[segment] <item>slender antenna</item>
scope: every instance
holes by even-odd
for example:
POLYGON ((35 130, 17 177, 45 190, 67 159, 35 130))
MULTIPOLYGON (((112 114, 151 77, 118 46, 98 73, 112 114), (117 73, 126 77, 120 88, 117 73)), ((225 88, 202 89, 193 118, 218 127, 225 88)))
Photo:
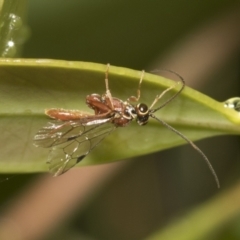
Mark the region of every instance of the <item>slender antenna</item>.
POLYGON ((164 71, 168 71, 174 74, 179 77, 182 83, 182 85, 181 89, 177 92, 171 97, 167 100, 160 106, 157 108, 152 110, 151 112, 153 113, 157 111, 165 106, 180 94, 183 90, 185 86, 185 81, 182 76, 175 72, 171 70, 167 70, 163 69, 164 71))
POLYGON ((165 95, 165 94, 176 86, 176 84, 172 86, 163 91, 161 94, 156 96, 153 102, 149 108, 151 111, 153 107, 159 100, 160 99, 165 95))
POLYGON ((218 188, 220 188, 220 185, 219 180, 215 171, 209 160, 205 154, 189 139, 180 132, 168 124, 164 121, 156 117, 154 114, 151 113, 148 115, 155 119, 170 130, 177 134, 178 135, 182 138, 194 148, 203 158, 207 164, 214 178, 218 188))

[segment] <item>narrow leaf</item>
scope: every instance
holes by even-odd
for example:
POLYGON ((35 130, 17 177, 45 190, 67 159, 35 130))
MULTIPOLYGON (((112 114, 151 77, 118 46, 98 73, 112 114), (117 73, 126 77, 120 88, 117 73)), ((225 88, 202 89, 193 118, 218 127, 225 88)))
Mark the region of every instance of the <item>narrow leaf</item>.
MULTIPOLYGON (((78 109, 83 111, 94 112, 85 105, 85 96, 92 93, 105 94, 105 75, 106 65, 83 62, 72 62, 55 60, 33 59, 0 59, 0 66, 0 140, 1 144, 0 159, 0 172, 36 172, 49 170, 46 162, 48 154, 48 149, 34 147, 32 143, 33 137, 40 128, 47 124, 50 120, 44 113, 45 108, 52 108, 78 109)), ((240 133, 239 121, 239 114, 232 109, 226 108, 223 103, 214 100, 192 89, 186 87, 179 97, 157 112, 156 116, 165 121, 192 140, 196 140, 217 135, 240 133)), ((100 164, 137 156, 176 146, 185 143, 180 137, 152 118, 146 126, 140 126, 133 121, 129 126, 117 129, 109 136, 104 139, 79 165, 100 164)), ((142 72, 119 67, 110 66, 109 77, 110 90, 113 96, 125 100, 129 97, 137 94, 138 83, 142 72)), ((150 106, 157 95, 170 86, 174 86, 175 82, 153 74, 145 73, 141 89, 141 97, 140 101, 150 106)), ((163 99, 160 99, 156 106, 160 105, 180 88, 180 84, 164 95, 163 99)))

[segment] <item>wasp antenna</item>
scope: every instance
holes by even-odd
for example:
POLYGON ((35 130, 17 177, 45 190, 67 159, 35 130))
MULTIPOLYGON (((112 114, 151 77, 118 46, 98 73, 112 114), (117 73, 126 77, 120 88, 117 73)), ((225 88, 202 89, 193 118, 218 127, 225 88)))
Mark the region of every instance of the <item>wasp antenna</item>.
POLYGON ((177 134, 178 135, 193 147, 203 158, 207 164, 214 178, 218 188, 220 188, 220 185, 219 180, 215 171, 208 158, 207 157, 193 142, 180 132, 168 124, 164 121, 158 118, 153 114, 149 113, 151 114, 148 115, 155 119, 170 130, 177 134))
POLYGON ((160 106, 157 108, 152 110, 152 113, 157 111, 165 106, 179 95, 183 90, 185 86, 185 81, 182 76, 175 72, 171 70, 163 69, 161 70, 166 71, 167 71, 172 73, 176 75, 181 81, 182 85, 179 91, 177 92, 171 97, 167 100, 160 106))

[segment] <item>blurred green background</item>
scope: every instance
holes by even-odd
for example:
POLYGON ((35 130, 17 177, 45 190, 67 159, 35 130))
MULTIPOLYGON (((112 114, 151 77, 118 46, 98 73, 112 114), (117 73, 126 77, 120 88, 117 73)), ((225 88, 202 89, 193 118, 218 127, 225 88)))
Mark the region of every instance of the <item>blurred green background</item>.
MULTIPOLYGON (((186 37, 196 32, 203 26, 211 25, 213 21, 237 9, 240 15, 240 8, 239 1, 231 1, 227 0, 219 1, 193 1, 187 0, 169 1, 165 0, 99 1, 30 0, 26 19, 30 32, 30 37, 24 45, 21 57, 30 58, 44 58, 110 63, 114 65, 136 69, 150 71, 157 67, 161 69, 165 56, 184 41, 186 37)), ((223 136, 200 141, 197 144, 210 159, 219 177, 222 187, 218 191, 207 167, 201 160, 196 152, 189 146, 185 146, 168 150, 134 159, 128 160, 129 164, 94 195, 85 206, 84 210, 78 210, 76 206, 75 214, 70 216, 43 239, 132 239, 145 239, 155 231, 163 229, 172 221, 210 199, 217 194, 234 185, 238 178, 240 165, 239 150, 239 136, 223 136)), ((191 79, 186 79, 184 72, 179 72, 185 79, 188 85, 194 86, 200 91, 220 101, 239 95, 239 80, 240 76, 239 59, 240 42, 237 50, 216 67, 212 67, 201 82, 194 85, 191 79)), ((1 199, 1 210, 9 205, 30 182, 34 181, 35 175, 19 176, 4 182, 0 183, 1 199)), ((240 215, 222 225, 215 228, 202 238, 197 235, 194 239, 229 239, 240 239, 240 215)), ((208 60, 215 52, 210 49, 204 57, 208 60)), ((197 58, 190 60, 191 66, 200 64, 197 58)), ((177 71, 173 66, 167 64, 167 67, 177 71)))

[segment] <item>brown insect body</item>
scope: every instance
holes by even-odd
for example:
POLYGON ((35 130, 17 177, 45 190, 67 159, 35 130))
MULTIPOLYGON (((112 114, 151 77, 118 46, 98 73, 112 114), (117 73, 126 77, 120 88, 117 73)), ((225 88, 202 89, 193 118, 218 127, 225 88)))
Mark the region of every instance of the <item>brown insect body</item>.
POLYGON ((77 120, 85 118, 87 118, 91 117, 91 114, 87 113, 77 110, 68 110, 60 108, 50 108, 52 109, 47 109, 45 110, 45 114, 51 118, 60 120, 62 121, 77 120))
POLYGON ((92 94, 87 96, 86 101, 87 105, 91 108, 94 109, 96 118, 99 118, 99 116, 103 116, 105 118, 111 117, 111 122, 117 127, 124 127, 128 125, 132 120, 136 119, 138 124, 140 125, 144 125, 147 123, 149 116, 150 111, 148 109, 147 105, 142 103, 136 105, 136 106, 132 104, 127 101, 122 101, 121 99, 113 97, 110 97, 106 94, 102 96, 101 96, 97 94, 92 94))
POLYGON ((34 145, 38 147, 44 147, 51 148, 47 163, 50 163, 50 171, 56 176, 57 176, 65 172, 82 160, 86 156, 107 136, 118 127, 126 127, 131 121, 135 119, 139 125, 143 125, 147 124, 150 117, 156 120, 178 135, 192 146, 203 158, 206 162, 214 177, 218 187, 220 186, 218 178, 211 164, 205 154, 190 140, 176 129, 172 127, 164 121, 156 117, 154 113, 164 107, 181 93, 185 86, 185 82, 182 77, 175 73, 181 80, 182 85, 180 89, 160 106, 154 109, 152 108, 164 94, 174 88, 176 84, 163 91, 160 95, 156 96, 150 107, 143 103, 131 104, 131 102, 137 102, 140 98, 140 88, 144 74, 144 70, 142 74, 137 92, 137 96, 131 96, 126 102, 112 96, 108 86, 108 74, 109 64, 107 67, 105 80, 106 88, 106 93, 102 95, 96 94, 91 94, 86 97, 86 103, 88 107, 94 110, 94 114, 91 114, 77 110, 68 110, 56 108, 48 109, 45 112, 48 116, 59 121, 47 123, 49 124, 38 131, 34 138, 34 145))
MULTIPOLYGON (((94 110, 95 114, 94 115, 76 110, 69 110, 54 108, 46 110, 45 113, 51 118, 63 121, 80 120, 84 119, 90 121, 88 120, 101 119, 105 119, 109 118, 111 123, 112 123, 117 127, 124 127, 128 125, 132 120, 138 118, 138 113, 140 113, 136 106, 133 105, 126 101, 124 102, 118 98, 113 97, 110 99, 107 95, 91 94, 86 97, 86 102, 88 106, 94 110)), ((142 118, 141 114, 139 117, 142 118)))

